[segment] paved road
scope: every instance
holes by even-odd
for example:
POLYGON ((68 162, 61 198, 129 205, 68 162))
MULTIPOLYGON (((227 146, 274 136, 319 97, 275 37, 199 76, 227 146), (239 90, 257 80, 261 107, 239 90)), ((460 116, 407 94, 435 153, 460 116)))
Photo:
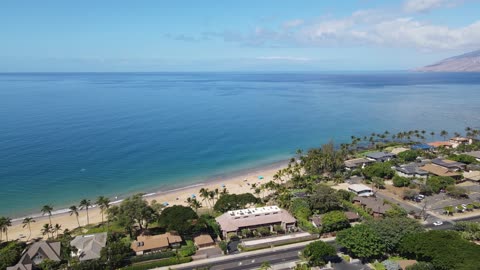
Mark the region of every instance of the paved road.
POLYGON ((172 267, 173 269, 186 270, 200 269, 203 267, 211 267, 208 269, 215 270, 230 269, 234 270, 238 270, 259 268, 263 262, 268 261, 272 265, 289 262, 299 261, 299 252, 303 251, 303 246, 300 247, 288 248, 288 247, 283 250, 274 251, 270 253, 266 254, 258 254, 241 258, 232 258, 232 259, 219 262, 209 263, 207 262, 203 264, 192 267, 172 267))

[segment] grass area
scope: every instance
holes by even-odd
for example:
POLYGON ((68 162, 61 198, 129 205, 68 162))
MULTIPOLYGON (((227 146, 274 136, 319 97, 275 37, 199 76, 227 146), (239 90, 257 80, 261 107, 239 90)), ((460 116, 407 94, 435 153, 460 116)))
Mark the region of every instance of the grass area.
POLYGON ((380 262, 374 262, 376 263, 372 263, 373 266, 375 270, 386 270, 385 266, 380 262))

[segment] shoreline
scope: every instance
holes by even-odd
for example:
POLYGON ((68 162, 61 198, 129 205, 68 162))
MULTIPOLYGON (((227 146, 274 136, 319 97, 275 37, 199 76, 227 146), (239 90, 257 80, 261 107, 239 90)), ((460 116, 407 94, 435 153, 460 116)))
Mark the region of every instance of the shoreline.
MULTIPOLYGON (((126 198, 137 193, 144 193, 143 197, 149 202, 156 200, 160 203, 168 203, 168 205, 186 205, 186 199, 195 193, 198 198, 198 192, 201 187, 212 189, 218 188, 222 189, 224 184, 229 193, 240 193, 251 192, 251 184, 261 182, 267 182, 272 180, 274 174, 279 170, 287 166, 289 160, 283 160, 264 165, 262 165, 246 169, 242 169, 229 173, 213 175, 205 180, 197 183, 185 183, 185 185, 172 186, 168 189, 164 190, 160 190, 153 188, 149 191, 145 192, 137 192, 123 196, 117 199, 111 198, 111 205, 115 205, 120 203, 126 198), (258 179, 258 176, 263 176, 263 179, 258 179)), ((41 226, 48 220, 48 215, 43 215, 40 213, 35 213, 30 215, 25 215, 12 219, 12 227, 9 228, 9 236, 14 239, 29 235, 28 228, 22 228, 22 222, 25 217, 32 217, 37 221, 31 225, 32 231, 31 238, 38 237, 43 237, 40 233, 41 226)), ((70 216, 68 208, 63 208, 52 212, 52 224, 57 223, 61 225, 63 230, 68 228, 70 230, 79 227, 75 216, 70 216)), ((101 215, 98 207, 92 206, 89 210, 90 225, 101 222, 101 215)), ((86 225, 86 211, 82 209, 79 213, 79 221, 82 226, 86 225)))

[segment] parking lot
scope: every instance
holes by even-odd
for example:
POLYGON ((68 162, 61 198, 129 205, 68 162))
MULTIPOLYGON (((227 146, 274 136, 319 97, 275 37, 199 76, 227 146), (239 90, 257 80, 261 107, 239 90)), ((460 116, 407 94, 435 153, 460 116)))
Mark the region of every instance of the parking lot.
MULTIPOLYGON (((449 196, 444 193, 436 194, 426 197, 424 201, 420 203, 416 203, 420 206, 423 206, 426 201, 427 206, 427 210, 431 211, 438 214, 444 214, 444 208, 448 206, 458 206, 464 204, 468 204, 476 201, 476 202, 480 201, 480 185, 470 182, 466 182, 458 185, 457 186, 465 188, 469 191, 469 198, 463 198, 459 199, 453 198, 449 196)), ((473 211, 478 211, 477 209, 473 211)))

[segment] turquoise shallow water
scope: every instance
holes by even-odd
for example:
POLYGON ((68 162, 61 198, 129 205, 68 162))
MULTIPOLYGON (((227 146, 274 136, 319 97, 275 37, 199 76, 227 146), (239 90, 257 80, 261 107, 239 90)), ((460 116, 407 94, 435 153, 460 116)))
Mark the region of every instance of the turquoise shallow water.
POLYGON ((396 73, 293 74, 189 73, 90 73, 0 74, 0 215, 18 216, 38 211, 41 206, 48 203, 58 207, 76 203, 83 198, 95 199, 98 195, 119 196, 138 191, 162 190, 204 181, 213 175, 224 174, 284 159, 293 154, 296 149, 316 146, 333 139, 337 142, 346 141, 352 135, 363 135, 386 130, 393 132, 405 129, 413 129, 462 131, 465 126, 480 127, 480 74, 433 74, 400 72, 396 73))

